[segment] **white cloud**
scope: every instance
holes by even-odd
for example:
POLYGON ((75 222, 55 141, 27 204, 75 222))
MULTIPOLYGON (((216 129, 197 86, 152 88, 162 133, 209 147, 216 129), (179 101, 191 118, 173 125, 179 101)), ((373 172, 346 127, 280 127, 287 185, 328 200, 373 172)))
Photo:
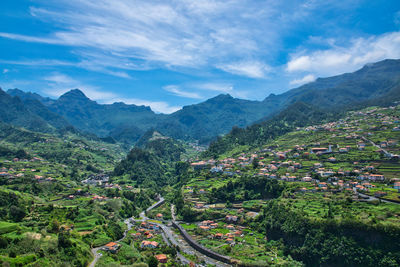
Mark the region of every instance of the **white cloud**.
POLYGON ((218 92, 225 93, 232 93, 234 92, 234 88, 232 84, 222 83, 216 83, 209 82, 205 83, 198 83, 193 85, 193 87, 201 90, 205 90, 218 92))
POLYGON ((63 94, 69 91, 69 90, 77 88, 84 92, 86 96, 93 100, 96 100, 101 102, 111 98, 115 98, 118 96, 111 92, 101 91, 98 87, 86 84, 72 78, 66 75, 59 73, 53 73, 53 74, 44 78, 44 80, 48 82, 48 88, 43 90, 47 95, 54 97, 58 97, 63 94))
POLYGON ((35 66, 39 65, 44 66, 72 66, 76 64, 76 63, 66 61, 54 60, 38 59, 40 60, 1 60, 0 58, 0 63, 7 64, 18 65, 35 66))
POLYGON ((267 74, 267 73, 271 71, 271 67, 261 62, 257 61, 240 61, 242 62, 237 62, 219 65, 216 67, 222 70, 233 74, 245 76, 252 78, 265 78, 267 74))
POLYGON ((400 32, 393 32, 378 36, 374 36, 367 38, 361 38, 353 39, 348 46, 334 46, 333 43, 331 48, 326 50, 320 50, 309 52, 303 51, 300 53, 292 55, 291 59, 287 64, 286 71, 291 72, 311 72, 319 76, 326 76, 335 75, 356 70, 360 68, 365 64, 374 62, 389 58, 400 58, 400 32))
POLYGON ((177 111, 182 107, 176 106, 170 106, 167 102, 161 101, 152 101, 134 98, 125 98, 115 93, 102 90, 98 87, 83 83, 71 77, 61 73, 52 73, 54 74, 44 77, 44 80, 48 82, 48 87, 42 91, 47 95, 53 97, 58 97, 72 89, 78 88, 88 97, 93 100, 100 102, 98 103, 111 104, 117 102, 123 102, 127 104, 131 104, 140 105, 150 106, 152 110, 156 112, 163 113, 171 113, 177 111))
POLYGON ((202 99, 203 97, 199 95, 200 94, 194 92, 190 92, 184 91, 179 88, 179 86, 175 85, 166 85, 168 86, 164 86, 163 89, 174 94, 175 95, 182 97, 196 99, 202 99))
POLYGON ((117 102, 122 102, 126 104, 132 104, 140 106, 142 105, 146 106, 150 106, 153 111, 160 113, 169 114, 181 109, 181 107, 179 106, 172 106, 167 103, 168 102, 160 101, 153 101, 134 98, 115 98, 102 102, 106 104, 111 104, 117 102))
POLYGON ((9 72, 9 69, 3 69, 2 73, 3 71, 3 74, 5 74, 9 72))
MULTIPOLYGON (((151 67, 159 68, 188 67, 192 68, 222 66, 221 68, 233 73, 253 78, 265 77, 265 65, 258 62, 244 62, 248 59, 267 55, 280 36, 276 25, 283 13, 273 0, 262 3, 251 3, 235 0, 220 1, 208 0, 197 1, 181 0, 172 1, 78 0, 60 0, 55 4, 50 4, 46 1, 34 0, 36 6, 30 8, 32 16, 47 23, 55 23, 59 29, 45 36, 29 36, 15 33, 1 32, 0 37, 29 42, 36 42, 57 45, 71 46, 73 52, 82 57, 87 69, 94 69, 99 62, 103 70, 109 67, 125 69, 130 64, 147 68, 151 67), (227 58, 236 58, 240 63, 230 64, 223 64, 227 58), (97 59, 86 55, 96 53, 97 59), (117 64, 118 60, 123 60, 125 64, 117 64)), ((127 74, 112 70, 108 74, 129 78, 127 74)), ((301 9, 303 4, 293 3, 301 9)))
MULTIPOLYGON (((116 67, 115 62, 107 61, 107 58, 104 57, 100 59, 84 60, 80 61, 82 62, 77 62, 57 60, 51 59, 41 59, 33 60, 35 59, 27 60, 0 60, 0 63, 7 64, 17 65, 34 66, 52 66, 56 67, 61 66, 70 66, 77 67, 89 70, 107 74, 118 77, 123 78, 131 79, 132 77, 124 71, 115 71, 110 69, 110 67, 116 67)), ((121 66, 123 63, 122 59, 117 68, 120 69, 134 69, 132 65, 127 64, 121 66)))
POLYGON ((307 75, 300 79, 297 79, 290 81, 290 85, 294 85, 297 86, 311 82, 312 82, 317 78, 314 75, 310 74, 308 75, 307 75))

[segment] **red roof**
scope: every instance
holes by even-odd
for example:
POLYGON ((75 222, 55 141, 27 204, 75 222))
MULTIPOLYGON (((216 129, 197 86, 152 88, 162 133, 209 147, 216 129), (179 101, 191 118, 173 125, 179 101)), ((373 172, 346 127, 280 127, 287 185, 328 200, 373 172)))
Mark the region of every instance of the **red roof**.
POLYGON ((104 246, 109 247, 114 247, 115 245, 119 245, 118 244, 114 242, 111 242, 107 244, 104 246))

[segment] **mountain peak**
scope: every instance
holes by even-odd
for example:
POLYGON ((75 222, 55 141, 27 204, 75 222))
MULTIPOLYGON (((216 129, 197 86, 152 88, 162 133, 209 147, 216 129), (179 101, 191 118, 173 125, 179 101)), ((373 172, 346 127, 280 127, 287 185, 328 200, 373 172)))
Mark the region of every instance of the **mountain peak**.
POLYGON ((74 98, 74 99, 91 100, 79 89, 73 89, 63 94, 59 99, 69 99, 74 98))
POLYGON ((215 101, 219 101, 230 100, 234 98, 229 94, 220 94, 214 97, 209 99, 210 100, 215 101))

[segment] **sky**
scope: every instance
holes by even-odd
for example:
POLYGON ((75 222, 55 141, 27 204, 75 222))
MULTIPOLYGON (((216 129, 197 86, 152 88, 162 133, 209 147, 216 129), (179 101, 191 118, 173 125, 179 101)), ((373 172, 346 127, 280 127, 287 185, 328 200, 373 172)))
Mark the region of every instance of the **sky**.
POLYGON ((71 89, 79 88, 90 98, 100 103, 124 102, 130 104, 150 106, 155 112, 171 113, 187 105, 198 103, 222 93, 245 99, 262 100, 271 93, 279 94, 321 77, 327 77, 357 70, 366 64, 389 58, 400 59, 400 0, 361 0, 335 1, 259 0, 250 1, 242 0, 159 0, 0 0, 0 87, 4 89, 17 88, 56 98, 71 89))

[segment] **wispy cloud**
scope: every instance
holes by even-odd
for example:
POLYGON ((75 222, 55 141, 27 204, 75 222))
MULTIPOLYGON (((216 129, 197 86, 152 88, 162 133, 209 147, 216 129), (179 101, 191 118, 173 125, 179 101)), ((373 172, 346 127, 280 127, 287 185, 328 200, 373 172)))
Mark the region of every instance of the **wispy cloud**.
POLYGON ((232 84, 228 83, 207 82, 205 83, 199 83, 193 84, 193 87, 201 90, 205 90, 218 92, 223 93, 232 93, 234 92, 234 88, 232 84))
MULTIPOLYGON (((216 92, 225 94, 229 94, 234 97, 243 98, 247 98, 249 94, 249 92, 241 90, 237 90, 232 83, 220 82, 207 82, 203 83, 196 83, 189 85, 191 86, 197 90, 206 91, 216 92)), ((212 95, 208 95, 209 98, 212 95)))
MULTIPOLYGON (((134 2, 122 0, 79 0, 60 0, 57 5, 50 4, 45 1, 33 0, 38 3, 30 9, 31 16, 48 23, 55 23, 59 26, 57 30, 45 36, 31 36, 14 33, 1 32, 0 37, 29 42, 43 43, 55 45, 71 46, 73 52, 77 52, 82 57, 86 57, 86 68, 94 68, 96 59, 87 54, 96 53, 103 69, 109 66, 122 69, 129 65, 117 64, 113 62, 124 59, 125 63, 135 65, 141 61, 148 67, 161 67, 165 68, 182 67, 197 68, 201 67, 218 68, 228 72, 252 78, 263 78, 268 71, 268 66, 259 60, 249 61, 249 58, 257 58, 265 56, 279 37, 276 21, 282 18, 280 9, 276 2, 271 0, 264 3, 254 3, 250 4, 244 1, 230 0, 221 2, 212 0, 194 1, 180 0, 168 2, 150 1, 134 2), (236 58, 238 62, 226 63, 226 58, 236 58), (262 22, 263 28, 258 27, 262 22)), ((301 3, 292 3, 300 9, 304 9, 301 3)), ((125 73, 113 72, 118 76, 127 77, 125 73)))
POLYGON ((287 65, 286 70, 291 73, 302 72, 309 72, 319 76, 328 76, 356 70, 366 64, 389 58, 400 58, 400 32, 393 32, 378 36, 374 36, 367 38, 360 38, 352 39, 350 43, 346 46, 335 46, 333 43, 331 48, 326 50, 319 50, 310 52, 304 51, 293 55, 287 65))
POLYGON ((290 85, 294 85, 297 86, 311 82, 312 82, 317 78, 314 75, 310 74, 307 75, 300 79, 297 79, 290 81, 290 85))
MULTIPOLYGON (((84 69, 98 72, 107 74, 118 77, 123 78, 131 79, 132 77, 124 71, 115 71, 110 69, 114 63, 110 62, 107 62, 105 58, 101 59, 92 59, 91 61, 85 60, 80 61, 82 62, 62 61, 63 60, 46 59, 12 60, 1 60, 0 58, 0 63, 7 64, 15 65, 34 66, 42 66, 63 67, 78 67, 84 69)), ((121 66, 121 61, 119 66, 118 64, 118 69, 130 69, 134 67, 130 65, 121 66)))
POLYGON ((271 71, 271 67, 259 61, 240 61, 242 62, 237 62, 225 64, 218 65, 217 67, 220 69, 233 74, 245 76, 252 78, 266 78, 267 74, 271 71))
POLYGON ((198 99, 202 99, 204 98, 197 93, 193 92, 183 91, 179 86, 175 85, 170 85, 162 87, 167 91, 174 94, 174 95, 186 98, 198 99))
POLYGON ((9 72, 9 69, 3 69, 2 73, 5 74, 9 72))

